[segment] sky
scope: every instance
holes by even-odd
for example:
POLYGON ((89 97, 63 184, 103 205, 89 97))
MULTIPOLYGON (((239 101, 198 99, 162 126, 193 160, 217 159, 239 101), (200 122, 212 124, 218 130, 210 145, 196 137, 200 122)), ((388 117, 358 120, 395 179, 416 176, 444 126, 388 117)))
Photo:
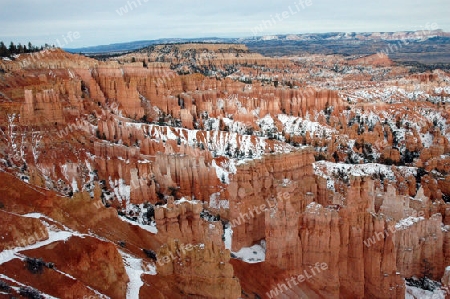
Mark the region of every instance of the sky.
POLYGON ((0 41, 26 44, 30 41, 34 45, 49 44, 64 48, 75 48, 141 40, 150 40, 162 38, 233 37, 249 37, 257 35, 312 33, 331 32, 383 32, 425 30, 436 27, 450 32, 450 0, 266 0, 227 0, 223 1, 175 0, 0 0, 0 41))

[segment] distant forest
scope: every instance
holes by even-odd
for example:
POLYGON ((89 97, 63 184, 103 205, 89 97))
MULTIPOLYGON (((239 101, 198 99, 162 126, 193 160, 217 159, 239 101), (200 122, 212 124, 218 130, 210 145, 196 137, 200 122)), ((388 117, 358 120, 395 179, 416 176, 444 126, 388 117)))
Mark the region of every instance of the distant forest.
POLYGON ((33 45, 32 45, 30 41, 27 45, 23 45, 20 43, 16 46, 12 41, 8 47, 5 45, 3 41, 0 41, 0 57, 9 57, 16 54, 30 53, 40 51, 44 49, 44 47, 47 47, 48 45, 38 47, 33 45))

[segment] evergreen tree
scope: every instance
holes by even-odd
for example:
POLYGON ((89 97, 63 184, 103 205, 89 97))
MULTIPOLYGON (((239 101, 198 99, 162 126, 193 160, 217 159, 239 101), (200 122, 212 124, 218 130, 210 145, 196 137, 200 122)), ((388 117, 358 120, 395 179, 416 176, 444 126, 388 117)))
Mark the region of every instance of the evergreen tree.
POLYGON ((15 44, 12 42, 11 41, 9 48, 9 53, 10 55, 15 54, 17 50, 15 44))
POLYGON ((18 54, 31 53, 43 50, 44 49, 41 45, 41 47, 33 46, 29 41, 25 46, 20 43, 18 43, 17 47, 12 41, 9 46, 8 48, 3 41, 0 41, 0 57, 8 57, 14 54, 18 54))
POLYGON ((0 44, 0 57, 4 57, 9 56, 9 54, 8 50, 3 41, 1 41, 0 44))
POLYGON ((20 54, 24 53, 24 46, 21 45, 21 43, 19 43, 16 49, 17 52, 16 53, 20 54))

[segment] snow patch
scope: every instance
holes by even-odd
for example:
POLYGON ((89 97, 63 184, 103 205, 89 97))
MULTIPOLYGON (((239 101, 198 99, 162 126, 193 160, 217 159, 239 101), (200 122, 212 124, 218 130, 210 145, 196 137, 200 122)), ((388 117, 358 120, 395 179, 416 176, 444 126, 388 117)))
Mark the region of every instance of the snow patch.
POLYGON ((215 160, 212 161, 212 166, 215 168, 216 172, 216 174, 219 179, 222 183, 229 184, 229 172, 225 170, 225 169, 221 167, 216 164, 215 160))
POLYGON ((129 282, 127 286, 127 292, 126 299, 140 299, 139 295, 140 289, 144 284, 141 277, 144 274, 156 275, 156 268, 153 266, 149 266, 145 271, 143 265, 143 260, 132 256, 124 252, 119 250, 119 251, 122 256, 127 274, 129 278, 129 282))
POLYGON ((429 148, 433 143, 433 136, 428 132, 425 134, 421 134, 421 140, 423 144, 423 145, 425 148, 429 148))
POLYGON ((143 229, 151 233, 156 234, 158 233, 158 230, 155 223, 153 222, 152 221, 151 225, 146 225, 137 223, 131 220, 126 217, 122 216, 118 217, 123 221, 127 222, 133 225, 138 226, 143 229))
POLYGON ((56 231, 48 230, 49 239, 41 241, 31 245, 23 247, 17 247, 12 249, 4 250, 0 254, 0 265, 1 265, 14 259, 17 258, 16 253, 23 251, 28 250, 36 249, 50 244, 54 242, 65 241, 72 237, 73 233, 65 231, 56 231))
POLYGON ((406 229, 418 222, 426 219, 423 217, 407 217, 409 218, 402 219, 395 225, 395 229, 398 230, 406 229))
POLYGON ((219 209, 229 209, 229 201, 227 200, 220 200, 220 194, 218 191, 217 193, 213 193, 210 197, 209 206, 210 208, 219 209))
MULTIPOLYGON (((317 176, 323 177, 327 179, 337 178, 341 178, 350 176, 364 176, 381 175, 389 180, 394 181, 396 178, 391 166, 386 165, 377 163, 355 164, 335 163, 327 161, 320 161, 313 163, 313 168, 317 176)), ((395 168, 403 177, 414 176, 417 174, 417 167, 412 167, 400 166, 395 168)), ((331 183, 329 183, 331 188, 331 183)))
POLYGON ((77 192, 79 191, 77 183, 75 178, 73 178, 72 182, 71 186, 72 184, 72 190, 73 192, 77 192))
POLYGON ((227 224, 226 228, 225 229, 224 233, 225 241, 224 239, 225 248, 231 250, 232 242, 232 240, 233 230, 230 224, 227 224))
POLYGON ((446 297, 446 293, 444 290, 440 290, 438 289, 433 291, 433 292, 426 290, 425 290, 411 286, 406 286, 405 293, 405 299, 445 299, 446 297))
POLYGON ((240 249, 237 253, 234 253, 235 256, 245 262, 250 263, 257 263, 264 262, 265 260, 265 240, 263 240, 260 245, 257 244, 250 247, 244 247, 240 249))

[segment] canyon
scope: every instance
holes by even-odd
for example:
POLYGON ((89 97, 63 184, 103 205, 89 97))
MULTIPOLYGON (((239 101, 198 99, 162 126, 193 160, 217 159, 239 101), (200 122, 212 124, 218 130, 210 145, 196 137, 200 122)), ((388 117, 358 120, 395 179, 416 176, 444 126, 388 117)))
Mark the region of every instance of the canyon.
POLYGON ((102 61, 52 48, 33 60, 30 53, 0 61, 0 215, 0 298, 27 298, 27 292, 37 292, 48 298, 411 298, 415 291, 430 284, 428 298, 449 298, 450 250, 450 129, 449 124, 450 74, 441 69, 420 73, 383 55, 354 56, 313 54, 299 56, 267 57, 239 44, 188 43, 156 45, 102 61))

